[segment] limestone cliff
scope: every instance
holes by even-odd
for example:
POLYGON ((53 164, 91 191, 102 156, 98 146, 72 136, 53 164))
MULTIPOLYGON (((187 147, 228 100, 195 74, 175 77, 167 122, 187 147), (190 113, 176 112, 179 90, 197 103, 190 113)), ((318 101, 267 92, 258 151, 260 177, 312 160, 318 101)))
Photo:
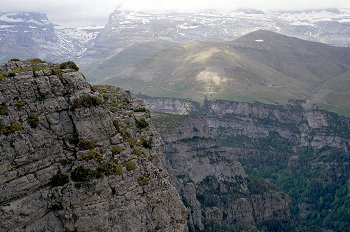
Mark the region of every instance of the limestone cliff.
POLYGON ((194 112, 198 111, 200 108, 200 104, 191 100, 182 99, 170 98, 163 98, 151 97, 143 95, 139 95, 138 97, 143 100, 143 101, 151 111, 155 112, 168 113, 180 115, 187 115, 194 112))
POLYGON ((350 119, 345 117, 339 116, 334 113, 327 112, 322 110, 304 108, 301 102, 292 102, 288 105, 284 106, 261 104, 257 103, 247 103, 223 101, 208 101, 204 108, 212 134, 217 135, 222 134, 224 130, 232 137, 237 136, 246 136, 250 138, 265 138, 274 133, 296 146, 310 147, 317 149, 328 147, 332 147, 345 150, 350 150, 350 145, 348 137, 350 130, 350 119))
POLYGON ((149 114, 142 102, 133 98, 129 93, 117 88, 99 87, 99 93, 87 83, 84 77, 70 62, 60 65, 49 64, 38 60, 12 61, 0 66, 0 205, 0 231, 167 231, 184 231, 186 226, 186 211, 175 189, 169 182, 162 151, 162 140, 149 124, 149 114))
POLYGON ((277 225, 281 228, 290 228, 292 221, 289 211, 290 199, 287 194, 272 184, 262 180, 248 177, 241 164, 236 157, 236 153, 233 149, 221 147, 209 134, 209 128, 205 118, 197 116, 184 116, 165 114, 154 114, 153 120, 157 129, 161 132, 162 137, 165 142, 165 151, 167 167, 172 177, 172 182, 176 187, 189 211, 189 231, 257 231, 267 224, 277 225))
MULTIPOLYGON (((221 100, 211 101, 207 100, 193 115, 200 115, 204 121, 202 124, 207 124, 209 132, 207 138, 212 138, 218 141, 219 146, 230 148, 232 154, 242 165, 247 175, 266 179, 286 191, 291 199, 291 213, 298 222, 297 230, 314 231, 343 231, 350 228, 350 203, 349 191, 350 175, 350 119, 336 114, 321 110, 309 108, 303 101, 293 101, 286 105, 273 105, 257 103, 234 102, 221 100)), ((215 181, 208 181, 207 186, 218 186, 215 181)), ((214 214, 218 221, 225 221, 224 217, 214 214)), ((180 129, 179 134, 188 134, 185 129, 180 129)), ((166 137, 175 138, 174 133, 169 133, 166 137)), ((268 224, 278 230, 273 222, 268 224)), ((194 186, 197 193, 200 187, 194 186)), ((153 105, 158 102, 153 98, 153 105)), ((159 106, 151 106, 159 110, 159 106)), ((163 104, 168 101, 162 99, 163 104)), ((182 120, 176 120, 178 124, 182 120)), ((263 209, 263 206, 256 209, 263 209)))

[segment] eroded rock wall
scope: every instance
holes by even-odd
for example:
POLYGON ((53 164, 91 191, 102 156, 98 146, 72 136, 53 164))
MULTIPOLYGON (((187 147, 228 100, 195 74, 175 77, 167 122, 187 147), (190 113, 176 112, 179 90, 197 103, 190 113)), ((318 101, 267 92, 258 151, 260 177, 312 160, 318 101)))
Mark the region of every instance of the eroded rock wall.
POLYGON ((107 87, 91 88, 82 74, 70 69, 61 70, 57 65, 44 63, 14 61, 0 66, 3 75, 0 82, 0 231, 165 231, 184 231, 186 226, 186 211, 175 189, 169 182, 162 151, 162 140, 149 124, 149 113, 143 104, 121 89, 107 87))
POLYGON ((291 224, 291 217, 289 212, 290 202, 288 195, 270 183, 248 177, 241 164, 237 159, 234 150, 220 146, 209 134, 209 128, 205 118, 196 116, 184 116, 180 117, 167 114, 155 114, 153 119, 160 130, 165 144, 166 163, 171 176, 171 180, 177 189, 189 211, 189 231, 258 231, 262 225, 271 222, 278 224, 291 224), (164 128, 164 121, 173 122, 174 126, 168 123, 168 127, 164 128))

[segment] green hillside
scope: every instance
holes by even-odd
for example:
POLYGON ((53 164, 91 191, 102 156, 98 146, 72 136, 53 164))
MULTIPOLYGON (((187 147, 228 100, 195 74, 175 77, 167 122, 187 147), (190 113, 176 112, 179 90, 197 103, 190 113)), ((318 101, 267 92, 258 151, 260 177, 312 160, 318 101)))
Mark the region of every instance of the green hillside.
POLYGON ((336 112, 343 115, 350 115, 350 71, 347 72, 327 81, 323 84, 316 90, 314 95, 312 96, 311 100, 315 105, 319 105, 319 107, 330 111, 336 112))
POLYGON ((84 70, 90 80, 97 82, 118 85, 124 88, 130 89, 134 92, 152 96, 165 97, 188 98, 201 102, 207 96, 213 99, 286 104, 289 99, 303 99, 308 100, 312 98, 312 102, 329 110, 348 115, 350 103, 344 103, 339 94, 338 87, 344 88, 341 83, 349 81, 349 75, 341 76, 350 70, 350 48, 341 48, 313 42, 305 41, 271 32, 259 30, 246 35, 234 41, 228 42, 196 42, 184 44, 175 44, 168 42, 156 42, 136 45, 129 48, 99 64, 93 65, 84 70), (320 97, 316 94, 325 83, 332 88, 332 94, 320 97), (96 77, 103 77, 97 80, 96 77))

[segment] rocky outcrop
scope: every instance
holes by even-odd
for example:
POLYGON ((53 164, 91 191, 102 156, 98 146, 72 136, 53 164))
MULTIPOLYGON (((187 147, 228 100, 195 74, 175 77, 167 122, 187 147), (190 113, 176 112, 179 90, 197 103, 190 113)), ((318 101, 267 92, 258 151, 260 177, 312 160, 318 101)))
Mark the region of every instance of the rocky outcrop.
POLYGON ((318 149, 326 147, 331 147, 348 151, 350 147, 350 143, 348 138, 348 134, 350 130, 350 122, 349 118, 342 117, 332 113, 320 110, 315 110, 303 108, 302 104, 297 102, 286 106, 277 106, 255 103, 243 103, 223 101, 208 101, 205 109, 208 113, 208 119, 212 134, 219 136, 222 132, 223 127, 230 136, 239 136, 244 135, 254 139, 259 138, 266 138, 272 133, 277 133, 278 136, 291 142, 294 146, 311 147, 314 149, 318 149))
MULTIPOLYGON (((304 102, 294 101, 286 105, 276 105, 223 101, 218 100, 212 101, 207 100, 197 113, 203 119, 202 124, 208 124, 209 135, 205 139, 216 139, 219 146, 229 147, 230 155, 235 157, 242 165, 249 177, 255 177, 267 179, 288 193, 289 197, 277 192, 270 192, 268 197, 264 191, 260 191, 257 197, 249 191, 249 199, 253 201, 253 214, 249 214, 250 210, 248 201, 242 201, 238 211, 248 217, 238 217, 242 225, 263 224, 262 228, 267 228, 271 231, 291 231, 291 227, 285 227, 289 223, 282 223, 276 224, 275 221, 284 222, 287 217, 284 210, 292 199, 291 210, 299 222, 297 229, 309 231, 318 230, 342 231, 350 225, 347 219, 343 216, 350 207, 344 203, 348 200, 350 168, 350 139, 350 119, 323 110, 311 109, 304 102), (273 208, 274 219, 270 222, 266 219, 271 213, 268 209, 278 205, 283 209, 273 208), (247 215, 253 215, 254 223, 247 215), (263 218, 264 223, 258 218, 263 218)), ((226 184, 224 188, 220 181, 212 178, 199 185, 193 185, 194 190, 183 190, 190 192, 204 192, 196 197, 201 205, 208 204, 210 210, 205 206, 205 218, 219 222, 215 225, 225 225, 233 219, 228 209, 237 209, 237 206, 233 206, 237 201, 225 202, 223 195, 217 189, 230 189, 226 184), (212 188, 217 191, 208 192, 212 188), (217 198, 208 198, 213 195, 217 198), (211 207, 215 205, 215 209, 211 207)), ((213 224, 210 228, 232 231, 231 227, 217 227, 213 224)), ((177 154, 171 150, 166 151, 176 157, 182 157, 181 153, 177 154)), ((190 139, 182 142, 187 146, 191 145, 190 139)), ((260 186, 258 181, 254 183, 249 187, 260 186)), ((188 148, 181 151, 185 153, 192 150, 188 148)), ((184 133, 185 129, 181 128, 179 134, 184 133)), ((245 191, 234 190, 244 195, 245 191)), ((174 133, 170 132, 170 137, 174 139, 174 133)), ((167 160, 173 160, 174 158, 167 156, 167 160)), ((269 191, 273 186, 264 190, 269 191)), ((209 144, 207 141, 201 144, 209 144)))
POLYGON ((150 97, 142 95, 138 96, 138 97, 142 99, 143 101, 151 111, 155 112, 168 113, 180 115, 187 115, 194 112, 198 111, 200 107, 200 105, 196 102, 189 100, 184 99, 166 98, 162 98, 150 97))
POLYGON ((237 158, 233 149, 221 147, 209 134, 209 128, 205 118, 196 116, 182 116, 166 114, 154 114, 153 119, 165 142, 166 163, 171 176, 172 182, 176 187, 189 211, 189 231, 239 231, 243 230, 256 231, 265 224, 272 222, 276 224, 291 225, 291 219, 289 211, 290 199, 285 193, 269 183, 256 179, 249 178, 237 158))
POLYGON ((199 106, 198 103, 179 99, 157 98, 150 98, 142 96, 141 98, 150 109, 155 112, 188 115, 195 113, 202 115, 206 119, 210 132, 210 136, 219 137, 225 137, 225 134, 231 137, 246 136, 253 139, 264 138, 268 137, 272 133, 276 133, 296 146, 311 146, 312 148, 319 149, 323 147, 332 147, 346 150, 350 150, 350 143, 347 136, 350 132, 350 119, 342 116, 322 110, 311 109, 304 107, 304 103, 300 101, 292 101, 286 106, 257 103, 236 102, 220 100, 206 100, 203 106, 199 106), (173 108, 174 102, 182 102, 183 100, 186 104, 177 104, 173 108))
POLYGON ((169 182, 162 151, 162 140, 149 124, 149 114, 142 102, 133 98, 129 93, 117 88, 105 87, 91 88, 81 73, 75 71, 71 63, 61 66, 45 63, 39 60, 25 61, 13 61, 0 66, 0 225, 0 231, 179 231, 184 231, 186 226, 186 211, 175 189, 169 182))

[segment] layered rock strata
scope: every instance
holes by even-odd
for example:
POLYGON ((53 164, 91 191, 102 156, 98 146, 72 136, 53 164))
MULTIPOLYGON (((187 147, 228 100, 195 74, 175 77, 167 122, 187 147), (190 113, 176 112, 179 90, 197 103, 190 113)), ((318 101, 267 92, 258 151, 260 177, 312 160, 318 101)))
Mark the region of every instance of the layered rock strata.
POLYGON ((165 231, 184 231, 186 226, 186 211, 175 189, 169 182, 162 151, 162 140, 149 124, 150 116, 143 103, 121 89, 106 87, 92 88, 85 80, 84 76, 70 66, 49 64, 38 60, 29 61, 12 61, 0 66, 0 231, 165 231))
POLYGON ((236 153, 233 149, 221 147, 214 138, 210 137, 208 125, 204 117, 164 114, 156 113, 153 118, 156 128, 160 131, 165 144, 166 163, 171 176, 172 182, 176 187, 189 211, 189 231, 257 231, 265 225, 270 224, 285 226, 284 228, 290 228, 292 221, 289 210, 290 204, 290 197, 274 185, 261 179, 251 178, 245 173, 241 164, 236 157, 236 153))

